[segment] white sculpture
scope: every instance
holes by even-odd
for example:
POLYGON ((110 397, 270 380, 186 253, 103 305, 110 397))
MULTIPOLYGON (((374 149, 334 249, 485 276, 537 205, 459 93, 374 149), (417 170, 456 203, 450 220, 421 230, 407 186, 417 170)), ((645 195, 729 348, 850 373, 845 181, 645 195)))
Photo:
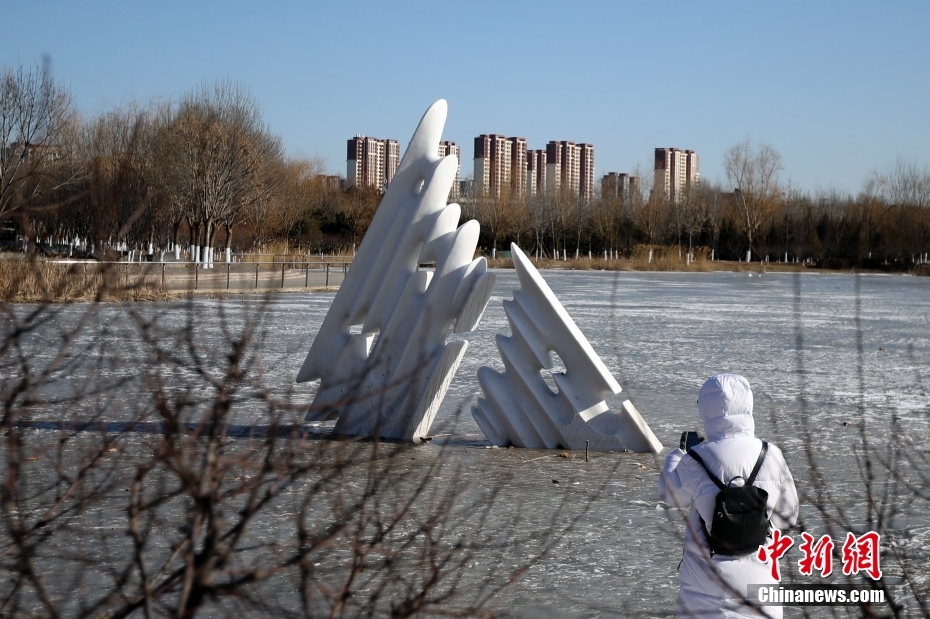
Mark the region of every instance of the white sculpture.
POLYGON ((438 157, 438 147, 447 112, 447 103, 440 99, 426 111, 388 188, 346 276, 298 374, 297 382, 322 379, 306 420, 337 419, 336 434, 364 435, 412 441, 425 437, 467 346, 467 341, 445 342, 453 322, 455 334, 472 331, 478 325, 496 281, 484 258, 473 259, 479 235, 479 224, 474 219, 458 227, 460 206, 446 203, 457 170, 456 156, 438 157), (435 271, 419 270, 419 264, 435 262, 435 271))
POLYGON ((512 257, 521 288, 514 291, 514 300, 502 302, 512 331, 510 338, 498 334, 496 340, 505 368, 503 375, 486 366, 479 369, 478 378, 484 395, 472 409, 473 417, 492 444, 503 446, 511 444, 521 447, 608 450, 626 450, 658 453, 662 446, 629 399, 623 402, 619 411, 610 411, 604 398, 622 391, 620 387, 539 273, 515 243, 511 245, 512 257), (539 372, 552 369, 551 350, 563 360, 566 372, 551 374, 559 390, 555 394, 539 372))

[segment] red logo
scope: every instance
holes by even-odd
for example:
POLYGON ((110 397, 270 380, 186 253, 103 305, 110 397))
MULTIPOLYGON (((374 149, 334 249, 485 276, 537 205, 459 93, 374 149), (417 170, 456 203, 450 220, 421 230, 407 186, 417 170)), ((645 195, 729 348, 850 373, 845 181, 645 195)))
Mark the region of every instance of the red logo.
POLYGON ((758 560, 764 563, 768 560, 772 561, 771 570, 772 576, 775 581, 781 581, 778 563, 778 559, 780 559, 795 542, 788 536, 782 536, 780 530, 776 529, 773 532, 773 542, 767 546, 760 546, 757 556, 758 560))
POLYGON ((880 565, 879 545, 880 537, 877 532, 868 532, 857 538, 853 533, 849 532, 843 545, 842 551, 844 575, 854 575, 862 571, 869 575, 873 580, 879 580, 882 576, 880 565))
MULTIPOLYGON (((842 547, 842 571, 845 576, 856 575, 863 572, 874 580, 879 580, 882 576, 880 565, 880 535, 875 532, 868 532, 858 537, 849 531, 842 547)), ((799 547, 803 556, 798 562, 800 574, 809 576, 813 574, 814 569, 818 570, 824 578, 833 572, 832 554, 835 544, 828 535, 824 535, 815 541, 815 537, 806 532, 801 532, 803 541, 799 547)), ((760 546, 756 556, 759 561, 764 563, 771 561, 771 571, 773 579, 779 583, 781 579, 778 561, 794 545, 794 540, 775 528, 772 544, 760 546)))
POLYGON ((801 534, 804 541, 799 547, 804 556, 798 562, 800 574, 805 575, 811 575, 815 567, 821 574, 824 577, 831 575, 833 569, 832 560, 832 552, 835 545, 829 536, 824 535, 814 543, 814 537, 808 533, 804 532, 801 534))

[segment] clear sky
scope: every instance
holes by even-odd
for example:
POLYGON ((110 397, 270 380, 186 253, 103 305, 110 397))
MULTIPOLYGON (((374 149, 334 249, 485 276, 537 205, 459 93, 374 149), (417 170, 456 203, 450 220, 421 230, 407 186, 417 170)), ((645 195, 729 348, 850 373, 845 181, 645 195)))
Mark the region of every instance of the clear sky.
POLYGON ((324 2, 96 2, 6 1, 0 9, 0 64, 40 65, 43 54, 51 55, 56 78, 69 86, 79 109, 88 116, 130 99, 175 98, 206 80, 231 78, 245 85, 262 107, 267 124, 282 137, 289 154, 321 155, 332 173, 345 174, 345 143, 355 133, 398 139, 404 147, 424 110, 437 98, 448 99, 450 110, 444 137, 462 145, 463 176, 472 172, 473 137, 484 132, 526 137, 530 148, 543 148, 550 139, 594 143, 597 175, 651 167, 653 147, 668 146, 698 151, 703 179, 723 180, 723 154, 729 146, 746 137, 773 145, 783 156, 783 178, 806 190, 835 189, 857 193, 872 170, 888 168, 899 157, 928 166, 930 153, 930 1, 860 2, 856 1, 558 2, 359 2, 343 0, 324 2))

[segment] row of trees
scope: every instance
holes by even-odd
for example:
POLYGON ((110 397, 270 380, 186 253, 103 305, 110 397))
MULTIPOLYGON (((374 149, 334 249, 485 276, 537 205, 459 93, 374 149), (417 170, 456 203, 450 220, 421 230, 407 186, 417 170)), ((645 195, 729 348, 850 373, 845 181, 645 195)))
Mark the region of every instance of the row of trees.
POLYGON ((849 263, 864 263, 870 260, 907 262, 930 250, 930 169, 901 160, 884 172, 875 172, 860 193, 855 196, 832 190, 811 195, 781 180, 781 155, 768 144, 754 146, 748 139, 730 148, 725 156, 726 185, 704 182, 685 191, 677 202, 668 200, 661 189, 654 191, 648 173, 634 172, 640 182, 624 195, 598 195, 586 202, 568 194, 542 194, 524 198, 505 195, 498 198, 478 196, 465 199, 465 214, 481 221, 484 247, 503 249, 512 240, 533 252, 549 255, 601 255, 605 252, 629 253, 639 244, 678 246, 685 250, 699 245, 712 249, 717 257, 734 260, 744 259, 748 251, 753 259, 793 259, 837 260, 849 263))
POLYGON ((85 120, 74 111, 68 90, 35 71, 21 67, 2 71, 0 96, 0 221, 15 222, 18 231, 34 239, 86 239, 98 248, 123 243, 129 246, 188 244, 195 248, 234 247, 245 249, 277 241, 296 241, 308 249, 328 251, 357 241, 364 233, 381 197, 375 190, 344 190, 325 174, 320 159, 286 157, 281 140, 264 124, 259 106, 242 86, 228 81, 206 84, 182 96, 177 103, 128 104, 85 120))
MULTIPOLYGON (((99 247, 121 241, 131 246, 189 244, 193 247, 251 249, 275 242, 303 250, 331 252, 360 241, 381 199, 376 189, 343 189, 337 178, 325 176, 321 159, 286 157, 281 140, 264 124, 259 106, 242 86, 228 81, 206 84, 182 96, 177 103, 129 104, 85 120, 74 111, 68 90, 34 69, 5 69, 0 77, 0 207, 0 221, 15 220, 31 238, 83 238, 99 247)), ((484 248, 506 248, 511 240, 541 255, 628 253, 638 244, 708 247, 724 259, 778 257, 828 259, 861 263, 870 260, 906 262, 930 249, 930 169, 903 161, 873 175, 855 197, 835 190, 810 195, 782 181, 781 155, 769 145, 753 145, 748 139, 731 147, 724 156, 726 184, 704 183, 690 188, 675 202, 652 188, 650 171, 634 171, 640 182, 626 195, 598 195, 585 202, 570 194, 547 193, 535 196, 469 196, 463 199, 463 216, 481 222, 484 248)))

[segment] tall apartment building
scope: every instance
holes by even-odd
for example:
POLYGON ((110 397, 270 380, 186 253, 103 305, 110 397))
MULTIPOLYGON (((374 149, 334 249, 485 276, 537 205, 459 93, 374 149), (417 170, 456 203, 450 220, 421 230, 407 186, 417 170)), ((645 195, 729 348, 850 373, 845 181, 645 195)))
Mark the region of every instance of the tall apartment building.
POLYGON ((499 197, 504 188, 508 188, 512 195, 521 196, 525 193, 527 185, 527 148, 525 138, 516 137, 510 138, 497 134, 484 134, 474 139, 474 178, 477 191, 481 194, 499 197))
POLYGON ((346 180, 338 175, 319 175, 319 179, 323 187, 329 190, 341 190, 345 188, 346 180))
POLYGON ((638 187, 639 181, 638 177, 623 173, 610 172, 601 178, 601 195, 605 197, 619 197, 625 200, 629 198, 631 194, 638 187))
POLYGON ((527 163, 528 155, 526 139, 521 137, 510 138, 511 152, 511 186, 512 194, 516 197, 525 195, 527 186, 527 163))
POLYGON ((449 141, 443 141, 439 143, 438 153, 441 158, 450 155, 455 155, 457 159, 457 165, 455 177, 449 196, 450 201, 458 199, 460 195, 460 181, 461 159, 460 147, 455 142, 449 141))
POLYGON ((685 191, 699 182, 699 166, 698 155, 693 151, 674 148, 655 148, 654 191, 663 191, 667 200, 676 203, 680 201, 685 191))
POLYGON ((487 195, 500 196, 503 187, 509 187, 512 195, 517 197, 564 189, 589 200, 594 192, 594 147, 590 144, 576 144, 572 142, 550 142, 545 149, 528 150, 525 138, 517 137, 508 138, 498 134, 485 134, 475 138, 474 178, 477 192, 487 195))
POLYGON ((375 186, 381 191, 385 190, 390 183, 400 163, 400 149, 398 141, 389 139, 385 140, 359 135, 347 141, 347 166, 346 183, 347 187, 357 186, 362 187, 375 186))
POLYGON ((527 187, 526 194, 530 196, 545 192, 547 175, 546 176, 547 158, 546 150, 542 149, 528 151, 527 162, 527 187))
POLYGON ((578 151, 578 160, 579 178, 578 195, 584 201, 588 201, 593 197, 594 191, 594 149, 593 144, 582 143, 577 145, 578 151))
POLYGON ((568 191, 585 199, 590 199, 594 191, 594 148, 592 144, 578 144, 568 141, 551 141, 547 144, 546 153, 546 189, 552 191, 568 191))
POLYGON ((546 151, 546 161, 547 167, 546 180, 547 182, 546 187, 547 191, 559 191, 565 186, 571 187, 571 162, 575 160, 574 153, 574 142, 561 142, 551 141, 547 144, 546 151))

